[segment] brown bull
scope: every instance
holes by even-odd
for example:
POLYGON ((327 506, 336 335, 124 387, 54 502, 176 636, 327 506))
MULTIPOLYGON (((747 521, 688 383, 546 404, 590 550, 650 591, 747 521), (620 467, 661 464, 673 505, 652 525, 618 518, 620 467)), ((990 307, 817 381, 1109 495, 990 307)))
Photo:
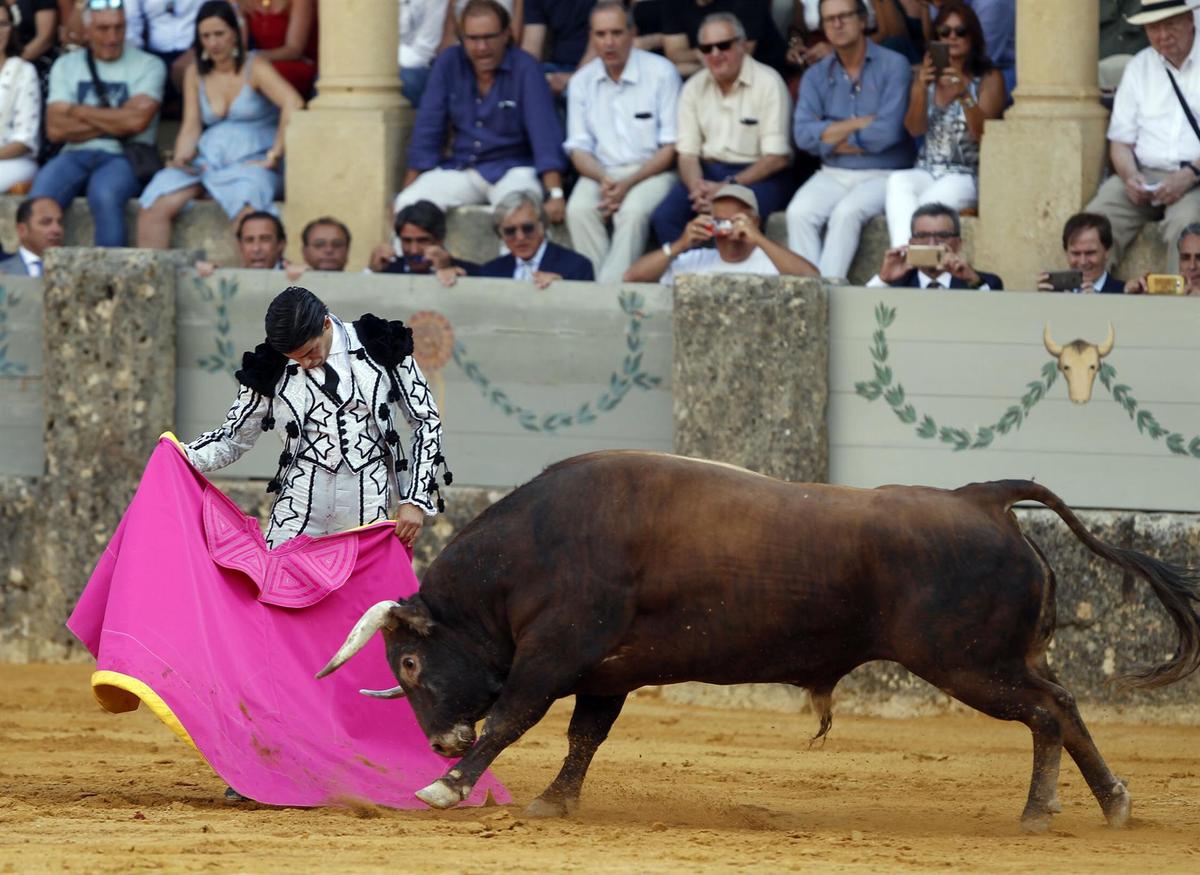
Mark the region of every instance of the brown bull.
POLYGON ((377 696, 406 696, 436 752, 464 758, 417 796, 434 807, 451 807, 463 799, 492 760, 537 722, 557 698, 576 695, 566 760, 558 776, 530 807, 531 813, 562 814, 577 803, 587 767, 632 689, 691 680, 719 684, 774 681, 808 688, 821 715, 820 737, 829 730, 831 693, 839 679, 868 660, 893 660, 966 704, 995 717, 1023 722, 1033 733, 1035 769, 1021 823, 1028 829, 1046 829, 1055 810, 1062 747, 1074 758, 1111 825, 1124 825, 1130 815, 1130 796, 1099 755, 1071 696, 1047 665, 1046 651, 1055 627, 1055 578, 1042 552, 1020 530, 1010 508, 1018 501, 1038 501, 1056 512, 1089 550, 1146 580, 1175 623, 1181 641, 1174 657, 1133 680, 1152 687, 1181 679, 1200 665, 1197 577, 1134 551, 1110 546, 1093 537, 1057 495, 1025 480, 974 484, 953 491, 900 485, 871 490, 778 481, 733 467, 659 454, 607 451, 558 463, 487 510, 461 531, 427 569, 420 592, 407 601, 379 603, 366 612, 319 678, 339 667, 380 629, 398 686, 377 696), (473 726, 486 717, 477 741, 473 726))
POLYGON ((1044 329, 1044 344, 1048 352, 1057 359, 1058 369, 1062 372, 1067 383, 1068 397, 1073 403, 1084 404, 1090 400, 1096 376, 1100 367, 1100 361, 1111 352, 1115 343, 1115 334, 1113 326, 1109 323, 1107 337, 1100 345, 1077 339, 1064 346, 1057 344, 1052 337, 1049 322, 1044 329))

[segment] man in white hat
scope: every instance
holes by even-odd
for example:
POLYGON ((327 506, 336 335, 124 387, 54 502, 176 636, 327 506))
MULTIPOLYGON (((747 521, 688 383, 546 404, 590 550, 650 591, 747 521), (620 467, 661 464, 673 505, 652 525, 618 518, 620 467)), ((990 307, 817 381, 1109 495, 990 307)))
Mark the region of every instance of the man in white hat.
POLYGON ((672 285, 676 277, 683 274, 735 273, 739 274, 817 276, 817 268, 804 258, 769 239, 762 230, 756 195, 749 187, 730 183, 718 189, 713 196, 711 213, 698 215, 690 221, 679 238, 645 255, 632 265, 623 277, 626 282, 660 282, 665 285, 672 285))
MULTIPOLYGON (((1116 96, 1108 133, 1111 161, 1116 174, 1106 180, 1085 210, 1106 215, 1113 226, 1116 262, 1144 224, 1161 220, 1160 233, 1168 243, 1175 241, 1186 225, 1200 220, 1200 123, 1196 119, 1200 111, 1200 48, 1197 44, 1195 19, 1189 0, 1142 0, 1140 11, 1128 17, 1129 23, 1143 26, 1151 46, 1137 53, 1126 69, 1116 96)), ((1170 247, 1168 272, 1178 273, 1178 254, 1170 247)))

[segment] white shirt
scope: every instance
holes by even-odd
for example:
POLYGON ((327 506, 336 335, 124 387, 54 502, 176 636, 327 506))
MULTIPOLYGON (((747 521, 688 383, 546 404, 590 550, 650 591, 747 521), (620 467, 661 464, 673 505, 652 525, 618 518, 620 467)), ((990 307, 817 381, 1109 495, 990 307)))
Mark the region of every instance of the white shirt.
MULTIPOLYGON (((920 289, 927 289, 931 287, 950 289, 953 277, 949 271, 942 271, 935 277, 931 277, 925 272, 921 270, 916 270, 920 289)), ((876 288, 889 287, 888 283, 882 280, 877 273, 866 283, 866 287, 876 288)), ((991 291, 990 286, 985 280, 976 290, 991 291)))
MULTIPOLYGON (((331 315, 331 320, 333 327, 331 346, 326 362, 337 372, 339 378, 338 391, 339 396, 344 400, 349 396, 349 388, 353 379, 348 352, 348 341, 345 329, 342 323, 338 318, 331 315)), ((323 368, 317 368, 313 375, 322 385, 324 382, 324 373, 323 368)))
POLYGON ((399 0, 399 26, 400 40, 398 52, 398 63, 401 68, 425 68, 431 66, 441 39, 448 0, 399 0))
POLYGON ((675 143, 677 134, 677 111, 681 80, 673 63, 661 56, 634 47, 617 83, 610 77, 601 58, 595 58, 571 76, 568 90, 567 135, 564 148, 567 152, 578 150, 594 154, 605 168, 627 165, 644 165, 661 146, 675 143))
POLYGON ((195 17, 204 0, 124 0, 126 20, 126 41, 144 49, 158 52, 183 51, 191 47, 194 39, 195 17), (148 22, 148 40, 144 32, 148 22))
POLYGON ((792 117, 789 93, 780 73, 746 55, 737 79, 727 94, 722 92, 711 72, 705 68, 689 78, 680 92, 677 149, 680 154, 698 155, 704 160, 749 165, 765 154, 790 156, 792 152, 792 117))
POLYGON ((771 276, 779 276, 779 270, 762 248, 756 247, 747 259, 739 262, 729 262, 724 260, 716 248, 700 248, 688 250, 675 258, 660 280, 663 285, 673 285, 676 277, 688 274, 745 274, 771 276))
POLYGON ((532 257, 527 262, 514 254, 515 261, 513 279, 532 281, 535 273, 540 269, 540 265, 547 248, 548 238, 546 238, 532 257))
POLYGON ((31 277, 41 277, 43 274, 42 258, 24 247, 25 246, 19 246, 18 252, 26 268, 27 273, 31 277))
POLYGON ((1166 171, 1178 170, 1181 162, 1200 160, 1200 142, 1187 120, 1166 72, 1170 68, 1194 115, 1200 118, 1200 35, 1180 68, 1176 70, 1150 46, 1137 53, 1127 66, 1115 97, 1108 133, 1108 140, 1132 145, 1140 167, 1166 171))

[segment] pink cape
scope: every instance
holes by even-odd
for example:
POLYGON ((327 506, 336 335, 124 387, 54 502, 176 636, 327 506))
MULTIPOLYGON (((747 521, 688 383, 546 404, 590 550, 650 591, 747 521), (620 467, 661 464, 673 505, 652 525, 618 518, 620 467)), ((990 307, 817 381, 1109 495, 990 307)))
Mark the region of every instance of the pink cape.
MULTIPOLYGON (((411 595, 418 589, 409 554, 386 523, 318 538, 300 536, 269 552, 256 520, 248 517, 192 467, 172 440, 163 438, 151 456, 138 489, 67 624, 98 661, 92 688, 101 705, 113 713, 136 709, 142 701, 202 754, 224 781, 245 796, 266 804, 312 806, 353 799, 399 808, 425 807, 412 794, 442 776, 452 762, 433 753, 406 700, 372 700, 357 693, 360 688, 385 689, 395 685, 378 635, 339 671, 320 681, 313 679, 366 609, 378 601, 411 595)), ((476 786, 467 804, 481 804, 489 790, 499 803, 511 799, 501 784, 488 773, 476 786)))

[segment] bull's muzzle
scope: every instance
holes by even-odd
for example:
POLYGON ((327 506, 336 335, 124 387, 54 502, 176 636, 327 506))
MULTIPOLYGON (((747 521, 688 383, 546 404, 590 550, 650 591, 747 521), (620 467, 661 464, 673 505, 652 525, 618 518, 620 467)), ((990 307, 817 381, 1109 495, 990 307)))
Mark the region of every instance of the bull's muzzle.
POLYGON ((431 749, 436 753, 444 757, 451 758, 461 756, 467 752, 475 742, 476 735, 472 726, 461 724, 451 730, 430 738, 431 749))

